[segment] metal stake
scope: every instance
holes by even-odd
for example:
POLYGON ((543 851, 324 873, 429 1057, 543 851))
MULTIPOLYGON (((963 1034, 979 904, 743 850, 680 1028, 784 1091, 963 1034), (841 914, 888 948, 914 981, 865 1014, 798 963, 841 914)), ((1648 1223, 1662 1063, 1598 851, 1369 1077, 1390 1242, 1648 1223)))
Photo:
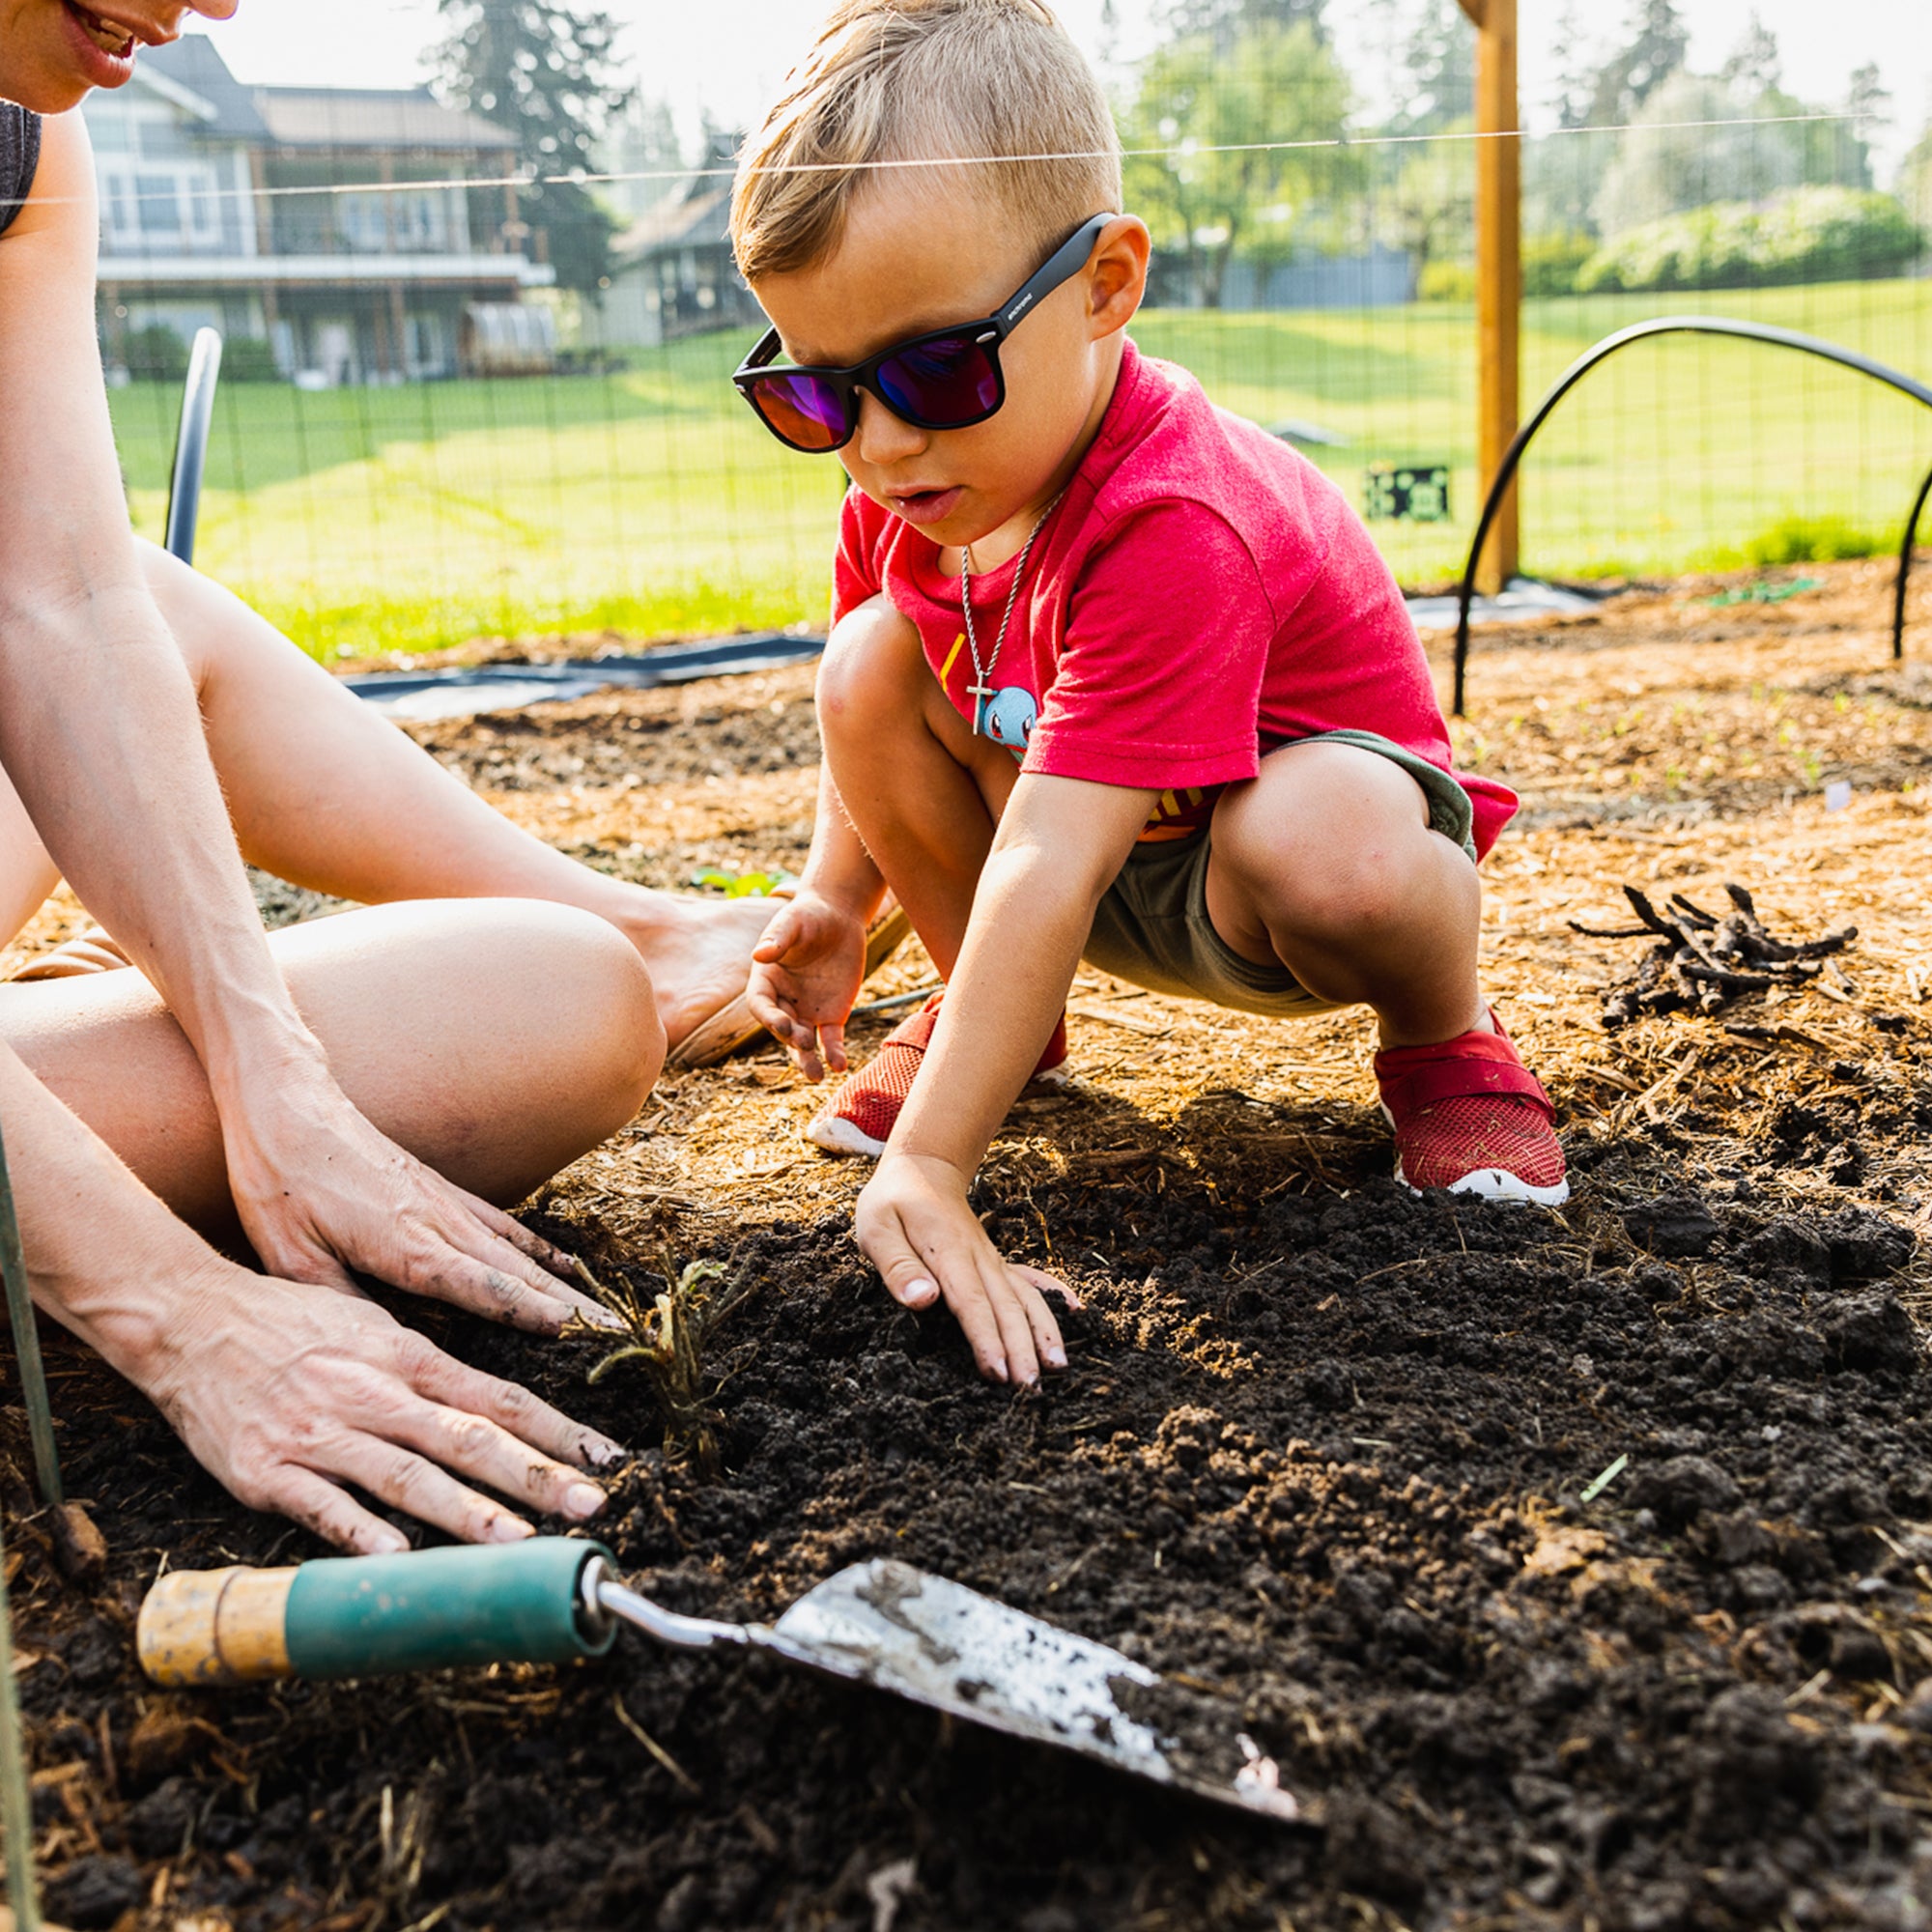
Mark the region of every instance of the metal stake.
MULTIPOLYGON (((4 1542, 0 1542, 0 1833, 4 1833, 8 1893, 16 1932, 39 1932, 42 1924, 35 1870, 30 1777, 14 1667, 11 1612, 5 1581, 4 1542)), ((10 1229, 13 1223, 11 1195, 7 1197, 5 1218, 10 1229)))
POLYGON ((5 1294, 30 1428, 37 1485, 43 1504, 53 1508, 64 1500, 50 1401, 39 1343, 36 1318, 29 1290, 3 1138, 0 1138, 0 1273, 4 1273, 5 1294))

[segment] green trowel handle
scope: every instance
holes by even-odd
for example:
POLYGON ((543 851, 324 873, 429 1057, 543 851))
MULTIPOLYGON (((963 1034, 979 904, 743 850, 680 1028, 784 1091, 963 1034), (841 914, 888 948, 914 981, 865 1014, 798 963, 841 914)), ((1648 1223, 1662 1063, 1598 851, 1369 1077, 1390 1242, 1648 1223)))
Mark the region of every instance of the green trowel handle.
POLYGON ((154 1682, 172 1687, 216 1685, 277 1677, 335 1678, 499 1662, 547 1662, 601 1654, 610 1647, 614 1630, 583 1604, 583 1572, 594 1559, 612 1560, 601 1545, 574 1539, 534 1538, 507 1546, 447 1548, 397 1555, 320 1560, 279 1570, 230 1569, 167 1575, 151 1590, 140 1612, 136 1640, 143 1668, 154 1682))

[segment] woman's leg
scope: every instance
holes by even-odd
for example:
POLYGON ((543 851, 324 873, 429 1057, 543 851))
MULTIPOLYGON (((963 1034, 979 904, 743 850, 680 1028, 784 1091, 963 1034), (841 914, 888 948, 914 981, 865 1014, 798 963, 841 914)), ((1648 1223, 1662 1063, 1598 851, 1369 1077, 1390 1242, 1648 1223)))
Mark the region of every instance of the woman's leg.
MULTIPOLYGON (((632 1119, 656 1077, 666 1046, 649 980, 635 952, 610 924, 577 909, 524 899, 467 899, 393 904, 281 930, 270 940, 299 1009, 321 1040, 344 1091, 377 1127, 458 1184, 502 1205, 512 1204, 632 1119)), ((216 1116, 198 1058, 145 979, 130 971, 0 987, 0 1034, 36 1074, 178 1213, 205 1231, 226 1236, 234 1227, 216 1116)))
POLYGON ((11 944, 59 884, 59 873, 5 772, 0 770, 0 946, 11 944))
POLYGON ((668 1035, 673 1042, 743 989, 754 942, 773 908, 759 900, 717 901, 649 891, 583 867, 510 823, 232 594, 157 548, 140 546, 148 582, 195 679, 213 764, 222 783, 243 853, 250 862, 294 883, 363 903, 481 896, 541 898, 592 911, 626 934, 649 968, 668 1035))

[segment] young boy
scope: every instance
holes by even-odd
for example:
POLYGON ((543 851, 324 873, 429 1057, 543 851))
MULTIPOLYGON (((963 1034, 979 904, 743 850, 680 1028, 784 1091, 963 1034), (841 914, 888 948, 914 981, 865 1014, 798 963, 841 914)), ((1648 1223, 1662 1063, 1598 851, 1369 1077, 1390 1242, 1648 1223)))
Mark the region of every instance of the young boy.
POLYGON ((1066 1358, 1043 1293, 1063 1285, 996 1254, 968 1204, 968 1185, 1005 1114, 1030 1077, 1051 1077, 1065 1063, 1064 1001, 1079 959, 1159 991, 1284 1018, 1363 1002, 1379 1021, 1376 1072, 1406 1184, 1555 1205, 1568 1195, 1549 1102, 1478 993, 1476 865, 1516 807, 1504 787, 1457 774, 1425 659, 1388 569, 1340 493, 1288 446, 1214 408, 1185 373, 1142 355, 1122 333, 1145 291, 1149 233, 1122 205, 1118 142, 1099 85, 1038 0, 845 0, 745 154, 731 210, 737 261, 776 326, 734 379, 768 428, 796 449, 838 453, 850 477, 836 565, 835 624, 816 691, 825 762, 813 844, 797 896, 767 929, 751 983, 753 1008, 812 1080, 841 1069, 867 919, 891 889, 948 983, 810 1124, 818 1146, 879 1159, 857 1209, 857 1237, 901 1304, 950 1304, 989 1378, 1029 1381, 1066 1358))

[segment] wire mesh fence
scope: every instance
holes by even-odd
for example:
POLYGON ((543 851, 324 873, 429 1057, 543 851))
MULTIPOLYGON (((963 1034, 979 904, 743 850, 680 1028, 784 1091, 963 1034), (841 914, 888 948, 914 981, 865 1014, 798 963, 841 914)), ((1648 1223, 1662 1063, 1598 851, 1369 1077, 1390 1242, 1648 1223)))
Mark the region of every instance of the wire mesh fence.
MULTIPOLYGON (((214 322, 232 344, 208 463, 197 561, 318 654, 429 647, 486 633, 611 629, 644 637, 822 621, 840 470, 772 441, 727 381, 757 330, 724 253, 722 177, 700 171, 674 185, 606 289, 580 299, 552 290, 499 181, 424 150, 382 156, 355 150, 291 181, 207 187, 208 207, 151 168, 103 169, 102 339, 135 526, 159 537, 180 391, 155 335, 214 322), (546 318, 522 373, 483 336, 486 312, 516 307, 546 318), (229 219, 215 202, 253 209, 254 266, 215 268, 229 219)), ((1296 442, 1357 501, 1405 584, 1438 584, 1459 572, 1481 500, 1475 470, 1474 137, 1464 130, 1338 143, 1269 95, 1225 124, 1258 143, 1160 142, 1164 123, 1122 111, 1131 205, 1150 213, 1157 244, 1149 302, 1131 330, 1144 349, 1185 365, 1226 408, 1296 442)), ((1807 331, 1921 376, 1932 368, 1932 260, 1907 198, 1876 191, 1855 116, 1736 112, 1738 102, 1688 78, 1643 124, 1524 139, 1524 406, 1593 342, 1636 319, 1677 311, 1742 317, 1807 331)), ((1553 579, 1613 578, 1868 553, 1893 546, 1932 450, 1928 413, 1855 376, 1747 344, 1670 338, 1607 363, 1564 405, 1523 469, 1523 567, 1553 579)))

